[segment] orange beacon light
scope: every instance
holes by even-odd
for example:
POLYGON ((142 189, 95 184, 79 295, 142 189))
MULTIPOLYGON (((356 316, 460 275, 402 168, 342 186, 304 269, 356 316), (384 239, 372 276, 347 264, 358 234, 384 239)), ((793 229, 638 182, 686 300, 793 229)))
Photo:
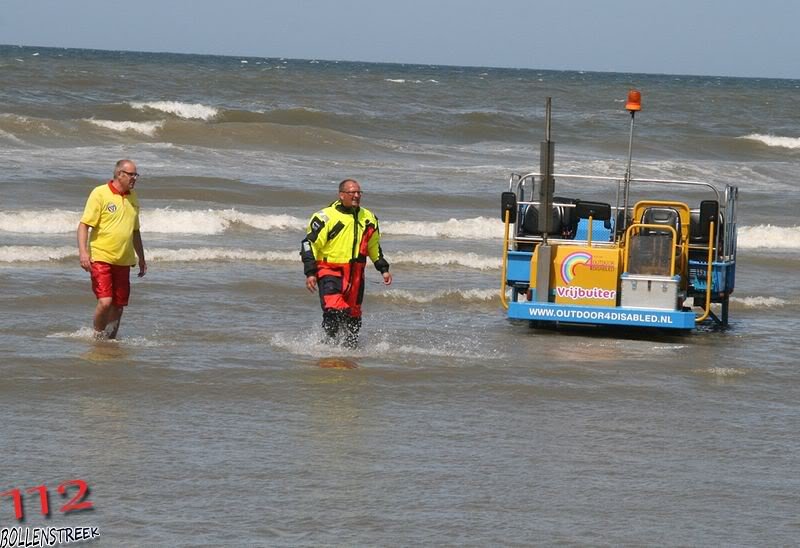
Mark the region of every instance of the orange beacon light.
POLYGON ((633 89, 628 92, 626 107, 625 105, 626 110, 633 112, 641 110, 641 93, 637 90, 633 89))

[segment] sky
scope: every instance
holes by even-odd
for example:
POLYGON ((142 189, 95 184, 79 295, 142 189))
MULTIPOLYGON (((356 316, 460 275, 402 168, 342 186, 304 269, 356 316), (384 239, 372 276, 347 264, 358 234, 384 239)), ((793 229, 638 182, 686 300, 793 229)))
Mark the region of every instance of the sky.
POLYGON ((128 0, 0 0, 0 44, 291 58, 597 71, 786 78, 800 79, 800 0, 460 0, 128 0))

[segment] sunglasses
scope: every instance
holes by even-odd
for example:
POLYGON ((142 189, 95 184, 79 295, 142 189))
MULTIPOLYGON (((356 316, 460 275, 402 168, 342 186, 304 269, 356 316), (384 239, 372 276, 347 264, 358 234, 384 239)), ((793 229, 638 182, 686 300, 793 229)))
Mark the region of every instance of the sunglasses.
POLYGON ((125 174, 131 178, 138 178, 139 176, 140 175, 136 172, 130 172, 122 170, 119 172, 125 174))

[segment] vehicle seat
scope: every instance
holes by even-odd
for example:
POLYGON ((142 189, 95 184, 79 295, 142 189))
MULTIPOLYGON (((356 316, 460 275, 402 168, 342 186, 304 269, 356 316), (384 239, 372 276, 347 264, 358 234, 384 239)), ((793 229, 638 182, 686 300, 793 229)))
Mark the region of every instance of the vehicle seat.
MULTIPOLYGON (((670 272, 670 263, 673 253, 679 253, 679 247, 672 248, 672 234, 670 230, 651 227, 642 227, 638 232, 634 232, 630 238, 628 272, 632 274, 669 276, 670 272)), ((676 244, 680 243, 681 233, 679 212, 673 207, 651 206, 644 210, 640 223, 675 228, 677 235, 676 244)))
MULTIPOLYGON (((645 209, 642 215, 641 223, 645 224, 671 226, 677 233, 678 242, 680 242, 681 232, 680 216, 677 210, 671 207, 661 207, 653 206, 645 209)), ((672 236, 671 231, 664 229, 646 227, 641 229, 642 235, 659 235, 672 236)))
MULTIPOLYGON (((538 226, 539 220, 539 206, 531 204, 526 207, 523 216, 523 220, 521 224, 521 235, 543 235, 538 226)), ((551 209, 552 220, 551 228, 547 235, 556 236, 560 236, 562 232, 562 221, 561 208, 554 206, 551 209)))
POLYGON ((577 227, 575 235, 575 239, 584 240, 588 240, 589 230, 588 218, 592 217, 592 226, 591 228, 592 240, 603 241, 610 241, 612 236, 611 207, 608 203, 578 200, 575 207, 575 214, 577 221, 577 227))

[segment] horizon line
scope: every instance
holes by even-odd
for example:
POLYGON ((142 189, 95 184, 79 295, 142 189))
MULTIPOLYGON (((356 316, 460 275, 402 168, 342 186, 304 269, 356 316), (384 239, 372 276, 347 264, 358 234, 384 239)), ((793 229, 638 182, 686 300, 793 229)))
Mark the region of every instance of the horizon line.
POLYGON ((773 80, 798 81, 800 78, 794 78, 767 76, 737 76, 713 74, 645 72, 600 70, 594 69, 565 69, 480 65, 464 65, 444 63, 411 62, 395 61, 371 61, 365 60, 312 58, 222 53, 204 53, 160 50, 106 49, 85 47, 12 44, 0 44, 0 47, 61 50, 91 51, 113 53, 151 54, 156 55, 163 54, 202 57, 215 57, 255 59, 273 59, 285 61, 291 61, 364 64, 459 68, 559 72, 657 76, 718 78, 729 79, 773 80))

